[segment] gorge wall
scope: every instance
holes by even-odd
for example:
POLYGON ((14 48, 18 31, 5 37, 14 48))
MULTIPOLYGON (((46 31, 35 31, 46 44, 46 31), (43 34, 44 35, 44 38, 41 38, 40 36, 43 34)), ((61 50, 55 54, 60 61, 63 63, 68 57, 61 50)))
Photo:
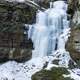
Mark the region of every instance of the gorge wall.
POLYGON ((69 51, 72 58, 74 60, 79 63, 77 64, 80 64, 80 0, 69 0, 68 3, 69 3, 68 12, 71 16, 71 23, 70 28, 71 26, 71 37, 69 39, 67 44, 66 45, 67 50, 69 51))
POLYGON ((28 36, 24 34, 24 30, 26 30, 24 25, 25 23, 30 24, 28 23, 32 23, 36 20, 34 20, 35 14, 36 9, 33 8, 27 5, 23 4, 14 3, 10 3, 5 1, 0 1, 0 60, 2 61, 6 60, 5 61, 9 59, 21 61, 26 60, 31 58, 32 43, 29 39, 28 41, 28 36))

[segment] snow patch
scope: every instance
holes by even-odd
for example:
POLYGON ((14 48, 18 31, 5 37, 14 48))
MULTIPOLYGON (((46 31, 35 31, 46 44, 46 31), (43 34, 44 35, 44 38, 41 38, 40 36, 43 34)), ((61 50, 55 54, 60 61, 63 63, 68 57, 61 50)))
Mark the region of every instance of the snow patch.
POLYGON ((65 77, 70 77, 72 79, 76 80, 80 80, 80 69, 79 68, 75 68, 71 70, 69 68, 68 70, 70 74, 68 75, 63 74, 64 77, 67 78, 65 77))

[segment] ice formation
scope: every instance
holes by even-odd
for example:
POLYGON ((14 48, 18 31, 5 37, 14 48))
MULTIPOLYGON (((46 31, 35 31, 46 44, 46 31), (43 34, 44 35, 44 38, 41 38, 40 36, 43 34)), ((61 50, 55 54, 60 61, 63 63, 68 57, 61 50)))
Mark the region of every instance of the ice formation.
MULTIPOLYGON (((65 43, 67 42, 68 38, 70 35, 69 21, 67 19, 67 14, 66 12, 67 8, 67 4, 63 1, 57 1, 53 3, 51 2, 50 8, 43 12, 42 11, 38 11, 38 13, 36 15, 36 23, 32 25, 29 25, 28 38, 32 40, 34 49, 32 51, 32 59, 24 63, 19 63, 12 61, 10 61, 4 64, 0 65, 0 80, 31 80, 31 76, 38 71, 40 71, 42 69, 46 62, 48 62, 48 64, 46 68, 45 69, 49 70, 53 67, 64 67, 68 68, 69 60, 71 59, 68 51, 65 50, 65 43), (52 61, 54 61, 55 60, 59 60, 58 65, 52 63, 52 61)), ((67 70, 70 72, 70 75, 63 75, 64 77, 68 77, 67 76, 72 78, 76 80, 80 80, 80 69, 75 69, 71 70, 67 70), (73 75, 74 73, 74 77, 73 75)))
MULTIPOLYGON (((68 53, 65 49, 65 44, 69 36, 70 29, 69 26, 69 21, 67 19, 67 15, 66 11, 67 9, 66 5, 68 4, 64 3, 64 1, 57 1, 53 3, 49 3, 51 4, 50 7, 48 10, 44 11, 45 12, 39 11, 38 12, 36 18, 36 23, 30 27, 29 31, 28 35, 29 33, 29 37, 32 41, 34 46, 34 50, 32 52, 32 58, 40 57, 51 56, 49 55, 54 55, 55 52, 58 51, 60 51, 57 54, 59 57, 58 56, 58 60, 60 56, 61 59, 62 57, 62 59, 59 63, 59 64, 66 65, 67 65, 68 68, 68 62, 66 62, 66 60, 68 61, 70 60, 70 57, 68 53), (68 60, 67 60, 67 56, 68 56, 68 60), (53 7, 51 7, 52 6, 53 4, 53 7)), ((56 54, 55 53, 55 58, 56 56, 57 58, 56 54)))

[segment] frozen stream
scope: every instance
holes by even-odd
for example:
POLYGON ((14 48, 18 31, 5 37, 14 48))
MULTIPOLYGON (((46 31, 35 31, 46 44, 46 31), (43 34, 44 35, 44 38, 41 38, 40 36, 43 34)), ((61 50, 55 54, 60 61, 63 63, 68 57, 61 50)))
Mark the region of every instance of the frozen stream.
MULTIPOLYGON (((5 64, 0 65, 0 80, 31 80, 31 76, 35 73, 41 70, 44 66, 47 61, 48 64, 46 68, 44 69, 49 70, 53 67, 63 67, 68 68, 69 60, 71 60, 71 58, 68 51, 65 50, 65 45, 68 39, 68 38, 70 35, 69 21, 67 19, 67 14, 66 12, 67 8, 67 4, 63 1, 57 1, 53 3, 51 3, 50 8, 43 12, 42 11, 38 11, 38 13, 36 15, 36 23, 32 25, 29 26, 28 37, 32 40, 34 49, 32 51, 32 59, 24 63, 18 63, 14 61, 10 61, 5 63, 5 64), (53 61, 55 60, 59 60, 58 65, 54 64, 52 64, 52 60, 53 61)), ((80 69, 75 69, 71 70, 67 70, 71 73, 69 75, 65 75, 65 74, 62 76, 66 77, 70 77, 76 80, 80 80, 80 69)))

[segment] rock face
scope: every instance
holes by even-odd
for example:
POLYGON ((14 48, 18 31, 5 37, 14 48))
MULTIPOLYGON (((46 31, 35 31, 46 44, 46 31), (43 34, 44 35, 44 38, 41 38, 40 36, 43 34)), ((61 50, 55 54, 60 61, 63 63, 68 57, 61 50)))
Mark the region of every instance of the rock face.
POLYGON ((67 50, 69 51, 71 56, 73 60, 78 61, 76 60, 80 60, 80 29, 78 28, 72 28, 71 31, 71 37, 69 39, 67 44, 66 45, 67 50))
POLYGON ((73 16, 78 7, 79 3, 79 0, 67 0, 68 4, 68 13, 72 15, 70 16, 73 16))
POLYGON ((68 14, 70 14, 72 19, 72 21, 75 25, 80 24, 80 0, 68 0, 68 5, 69 3, 68 8, 68 14))
POLYGON ((28 30, 29 29, 25 29, 24 24, 26 23, 30 24, 28 23, 33 23, 35 21, 34 18, 36 16, 32 16, 36 14, 35 13, 36 10, 31 8, 31 7, 28 6, 24 4, 10 3, 4 1, 0 1, 0 61, 11 59, 12 60, 22 61, 27 60, 31 58, 32 42, 29 40, 28 39, 27 33, 25 36, 24 31, 24 30, 28 30))
POLYGON ((69 39, 67 44, 66 45, 67 50, 69 51, 72 58, 76 61, 78 61, 76 60, 80 61, 80 0, 68 0, 69 5, 68 8, 68 12, 71 16, 71 26, 70 24, 71 30, 71 37, 69 39))

